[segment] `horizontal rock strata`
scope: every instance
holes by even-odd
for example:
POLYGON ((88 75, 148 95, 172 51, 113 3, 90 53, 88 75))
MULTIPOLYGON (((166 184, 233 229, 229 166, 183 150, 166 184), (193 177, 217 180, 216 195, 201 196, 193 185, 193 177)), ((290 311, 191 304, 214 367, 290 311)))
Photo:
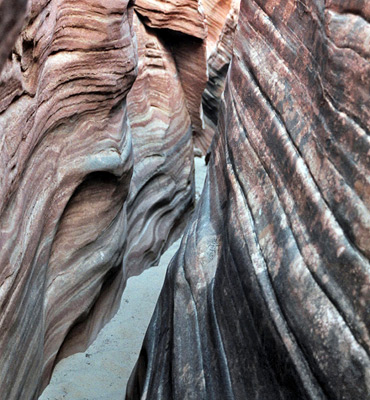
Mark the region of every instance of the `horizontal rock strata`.
POLYGON ((370 346, 368 305, 370 300, 369 125, 370 68, 367 53, 369 11, 365 2, 359 1, 299 2, 243 0, 234 47, 234 53, 225 93, 225 100, 219 120, 219 130, 210 149, 208 175, 200 202, 183 239, 181 248, 172 262, 137 364, 128 387, 126 399, 363 399, 369 397, 370 346))

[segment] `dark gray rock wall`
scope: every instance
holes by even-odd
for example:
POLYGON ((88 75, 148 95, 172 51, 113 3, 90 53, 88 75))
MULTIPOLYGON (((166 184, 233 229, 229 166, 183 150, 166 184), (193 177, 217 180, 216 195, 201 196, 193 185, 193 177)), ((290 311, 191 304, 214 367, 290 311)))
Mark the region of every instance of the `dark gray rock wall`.
POLYGON ((232 63, 226 87, 224 104, 219 120, 219 131, 212 144, 207 179, 200 203, 183 239, 181 247, 171 264, 136 367, 128 384, 127 399, 365 399, 370 397, 369 283, 370 271, 369 157, 370 69, 368 52, 369 30, 369 7, 364 1, 261 1, 243 0, 241 7, 232 63))

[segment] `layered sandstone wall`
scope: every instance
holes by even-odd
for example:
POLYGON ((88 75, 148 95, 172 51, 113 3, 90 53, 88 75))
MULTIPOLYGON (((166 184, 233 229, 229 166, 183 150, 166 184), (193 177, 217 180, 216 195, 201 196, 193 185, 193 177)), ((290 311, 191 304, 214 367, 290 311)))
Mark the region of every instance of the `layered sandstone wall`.
MULTIPOLYGON (((116 310, 127 278, 153 265, 167 246, 179 236, 192 209, 194 200, 193 140, 202 130, 201 96, 207 83, 207 23, 200 4, 184 2, 184 7, 164 11, 164 17, 157 21, 163 3, 158 3, 154 17, 144 12, 146 2, 137 2, 134 9, 124 0, 29 0, 28 5, 20 0, 12 3, 0 1, 0 32, 4 38, 0 45, 0 178, 0 394, 5 399, 36 398, 49 379, 56 361, 90 343, 116 310)), ((209 137, 200 148, 205 152, 210 141, 209 137)))
POLYGON ((214 0, 193 1, 183 0, 175 2, 165 2, 154 0, 136 0, 134 7, 144 24, 157 29, 171 49, 180 78, 191 120, 194 144, 205 155, 215 133, 220 102, 228 67, 230 62, 233 42, 240 2, 239 0, 218 1, 214 0))
MULTIPOLYGON (((102 311, 94 313, 94 304, 98 297, 102 297, 119 276, 124 250, 126 222, 126 205, 133 165, 131 141, 127 128, 126 96, 136 76, 136 55, 127 10, 127 3, 123 1, 30 1, 26 24, 18 38, 1 74, 0 117, 0 249, 0 303, 1 307, 0 320, 0 394, 5 399, 33 398, 49 377, 57 355, 68 333, 80 320, 94 318, 93 328, 98 330, 106 315, 102 311)), ((117 296, 113 291, 109 297, 117 296)))
POLYGON ((139 274, 145 268, 156 262, 162 252, 183 230, 185 217, 193 208, 194 193, 193 176, 193 146, 190 116, 186 104, 185 95, 170 47, 155 30, 144 25, 138 16, 134 15, 134 24, 138 46, 139 65, 137 78, 127 98, 128 115, 130 123, 134 153, 134 169, 128 202, 127 272, 129 276, 139 274))
POLYGON ((203 136, 204 137, 202 149, 206 152, 216 131, 221 100, 225 85, 226 77, 228 71, 233 49, 234 37, 238 20, 238 16, 240 4, 240 0, 234 0, 226 3, 228 7, 225 7, 224 1, 216 2, 208 12, 214 17, 209 20, 209 33, 211 36, 207 38, 207 63, 208 77, 206 85, 202 95, 203 125, 204 125, 203 136), (220 24, 215 21, 217 15, 224 22, 220 30, 220 24), (211 31, 211 26, 216 28, 211 31), (227 15, 223 14, 228 10, 227 15))
POLYGON ((363 399, 369 397, 370 345, 368 304, 370 300, 370 186, 369 182, 370 120, 369 6, 363 1, 309 1, 242 0, 233 56, 217 133, 210 150, 208 174, 202 196, 177 254, 170 265, 162 292, 145 339, 141 354, 128 386, 127 399, 363 399))

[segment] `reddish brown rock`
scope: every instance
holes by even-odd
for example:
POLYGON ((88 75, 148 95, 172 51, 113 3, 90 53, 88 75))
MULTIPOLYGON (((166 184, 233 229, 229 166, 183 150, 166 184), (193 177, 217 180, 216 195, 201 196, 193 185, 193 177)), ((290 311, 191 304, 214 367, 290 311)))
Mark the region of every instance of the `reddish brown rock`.
POLYGON ((135 4, 135 9, 141 16, 144 24, 158 29, 158 33, 171 49, 181 81, 192 124, 194 145, 205 154, 211 142, 214 133, 220 99, 223 89, 227 69, 230 61, 233 37, 236 25, 239 1, 206 1, 199 6, 198 3, 190 2, 174 6, 173 4, 154 1, 138 0, 135 4), (198 22, 202 21, 202 29, 199 33, 198 22), (195 14, 190 18, 189 7, 195 14), (203 105, 207 108, 204 118, 203 105))
POLYGON ((188 108, 192 123, 194 146, 200 149, 205 153, 210 143, 205 140, 203 132, 204 126, 203 122, 202 95, 207 83, 207 70, 206 47, 206 42, 190 37, 186 38, 170 37, 167 35, 165 40, 170 43, 186 99, 186 103, 188 108))
POLYGON ((11 49, 13 46, 22 27, 24 20, 24 15, 26 11, 27 4, 27 0, 13 0, 15 1, 0 0, 0 36, 1 40, 0 45, 0 73, 2 69, 6 59, 10 54, 11 49))
MULTIPOLYGON (((232 45, 237 22, 237 18, 239 7, 239 0, 222 2, 205 1, 201 3, 205 12, 208 33, 206 38, 202 41, 192 38, 187 38, 180 39, 176 36, 172 38, 172 49, 183 86, 192 122, 194 145, 205 154, 212 140, 216 126, 219 105, 224 86, 227 70, 231 59, 232 45)), ((166 40, 171 40, 168 34, 166 40)))
POLYGON ((233 7, 233 0, 202 0, 202 6, 206 17, 207 31, 207 52, 209 56, 214 50, 220 37, 225 25, 225 21, 228 19, 228 15, 233 7))
POLYGON ((192 208, 194 195, 193 182, 193 148, 191 122, 180 77, 170 48, 157 31, 144 26, 136 16, 134 25, 138 44, 138 53, 139 59, 138 76, 128 96, 128 114, 131 130, 134 152, 134 169, 128 202, 128 231, 126 268, 129 276, 138 274, 157 261, 163 250, 182 233, 185 219, 192 208))
MULTIPOLYGON (((90 343, 107 320, 114 314, 127 278, 154 264, 163 250, 179 235, 193 203, 193 148, 192 131, 198 135, 202 132, 201 98, 206 82, 206 29, 204 17, 197 2, 184 4, 184 8, 169 11, 170 19, 160 21, 161 30, 156 32, 138 22, 136 28, 139 57, 139 76, 126 101, 137 71, 136 48, 126 1, 60 1, 30 1, 26 23, 11 52, 16 33, 20 28, 25 3, 18 1, 13 11, 1 2, 3 27, 13 24, 2 44, 1 62, 8 57, 0 78, 0 177, 0 244, 1 286, 0 391, 7 399, 36 397, 48 380, 56 362, 90 343), (18 11, 18 20, 14 19, 14 10, 18 11)), ((146 25, 156 26, 142 11, 137 3, 146 25)))
MULTIPOLYGON (((115 312, 128 277, 156 263, 161 253, 181 232, 194 202, 192 119, 198 118, 202 88, 197 88, 198 111, 192 114, 188 99, 193 95, 184 83, 185 65, 195 72, 198 65, 196 56, 190 63, 185 60, 185 49, 199 51, 202 56, 198 74, 205 84, 205 58, 204 41, 181 34, 181 44, 174 51, 172 34, 165 41, 166 31, 155 31, 136 20, 135 27, 130 26, 134 11, 127 11, 127 2, 118 0, 102 1, 30 1, 26 23, 0 76, 0 248, 0 307, 0 391, 5 399, 36 398, 49 379, 56 361, 87 346, 115 312)), ((10 41, 6 51, 10 53, 10 41)))
POLYGON ((176 32, 180 32, 201 39, 205 39, 207 35, 207 29, 203 12, 199 0, 170 0, 165 2, 158 0, 135 0, 135 9, 143 18, 146 25, 153 28, 168 29, 176 32))
MULTIPOLYGON (((3 399, 34 399, 48 379, 56 358, 67 336, 81 320, 92 321, 93 330, 83 339, 89 341, 112 311, 94 307, 98 298, 103 298, 120 273, 124 248, 126 224, 126 201, 132 170, 132 150, 126 119, 125 97, 135 78, 136 60, 125 1, 45 1, 31 1, 26 25, 17 40, 10 61, 6 63, 1 77, 0 120, 0 283, 0 392, 3 399)), ((120 296, 111 292, 110 298, 120 296)))
POLYGON ((210 14, 209 22, 209 37, 207 37, 207 65, 208 77, 206 86, 202 95, 203 121, 204 122, 203 139, 204 144, 203 148, 207 150, 216 131, 220 104, 222 95, 224 90, 226 76, 231 59, 235 32, 237 24, 240 1, 235 0, 231 2, 218 2, 214 4, 206 2, 210 8, 206 15, 210 14), (212 31, 211 24, 215 27, 212 31), (216 20, 215 16, 219 17, 216 20))
POLYGON ((289 2, 243 0, 218 132, 211 146, 208 175, 200 202, 183 239, 181 248, 172 262, 136 367, 128 385, 127 399, 364 399, 369 397, 370 346, 368 305, 370 300, 370 202, 369 195, 370 67, 367 55, 369 10, 364 1, 289 2))

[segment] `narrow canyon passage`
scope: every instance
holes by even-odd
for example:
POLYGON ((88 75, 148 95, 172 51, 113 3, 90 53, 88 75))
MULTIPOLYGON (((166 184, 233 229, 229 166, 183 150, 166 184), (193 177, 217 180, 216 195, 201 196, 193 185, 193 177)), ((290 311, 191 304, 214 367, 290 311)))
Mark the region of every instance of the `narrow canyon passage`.
MULTIPOLYGON (((123 400, 126 389, 126 384, 138 358, 144 336, 153 313, 164 279, 168 265, 179 246, 182 239, 178 239, 161 257, 159 265, 148 269, 140 275, 129 278, 127 285, 123 294, 120 307, 116 315, 112 319, 100 332, 96 339, 85 352, 74 354, 60 361, 56 366, 49 384, 38 400, 123 400)), ((206 168, 204 157, 194 157, 196 198, 199 198, 206 175, 206 168)))
MULTIPOLYGON (((157 263, 165 248, 179 238, 194 208, 195 197, 193 160, 195 151, 205 155, 216 128, 218 110, 231 56, 239 6, 238 0, 208 0, 201 3, 197 0, 173 2, 168 9, 163 2, 116 0, 18 0, 11 3, 0 1, 0 68, 0 395, 1 400, 37 400, 45 388, 58 361, 87 348, 117 311, 127 280, 157 263)), ((86 367, 93 364, 92 356, 86 356, 86 367)))
POLYGON ((357 0, 0 0, 0 400, 370 400, 370 1, 357 0))

